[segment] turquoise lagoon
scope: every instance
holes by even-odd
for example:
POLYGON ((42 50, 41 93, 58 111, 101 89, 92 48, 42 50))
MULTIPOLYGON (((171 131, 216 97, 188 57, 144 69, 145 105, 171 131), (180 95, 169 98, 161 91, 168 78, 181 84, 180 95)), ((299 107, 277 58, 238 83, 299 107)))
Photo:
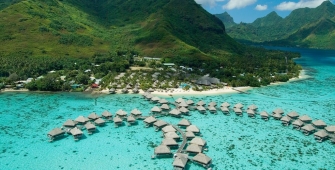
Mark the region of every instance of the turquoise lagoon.
MULTIPOLYGON (((154 128, 144 128, 143 122, 139 121, 138 125, 115 128, 113 124, 108 124, 104 127, 98 128, 99 132, 89 136, 84 130, 85 137, 76 143, 71 136, 49 143, 46 136, 51 129, 61 126, 66 119, 74 119, 80 115, 86 116, 93 111, 101 114, 105 109, 114 113, 119 109, 125 109, 128 113, 134 108, 138 108, 146 116, 154 105, 142 99, 140 95, 104 95, 96 96, 74 93, 24 93, 0 93, 0 129, 0 169, 119 169, 172 169, 172 158, 156 159, 150 159, 154 149, 151 144, 160 145, 162 132, 155 132, 154 128)), ((272 120, 265 122, 258 117, 250 120, 246 115, 239 117, 234 114, 226 117, 223 113, 203 115, 193 111, 187 118, 201 129, 202 134, 208 145, 208 149, 205 153, 213 159, 213 169, 334 169, 335 165, 334 157, 335 153, 335 146, 328 141, 317 143, 312 136, 306 136, 290 127, 283 127, 279 121, 272 120)), ((240 102, 246 107, 252 104, 256 104, 260 111, 264 110, 270 112, 279 106, 287 113, 294 110, 301 114, 307 114, 314 119, 321 119, 330 125, 335 125, 335 76, 333 72, 335 64, 335 51, 287 48, 283 49, 302 52, 302 58, 295 60, 304 67, 309 78, 279 85, 252 89, 249 94, 232 94, 188 96, 183 97, 196 101, 203 100, 207 102, 214 101, 218 103, 226 101, 232 104, 240 102)), ((173 124, 178 124, 180 119, 168 117, 161 118, 173 124)), ((187 169, 204 169, 201 167, 190 163, 187 169)), ((173 97, 166 97, 168 101, 173 101, 173 97)), ((183 96, 173 96, 175 98, 183 96)))

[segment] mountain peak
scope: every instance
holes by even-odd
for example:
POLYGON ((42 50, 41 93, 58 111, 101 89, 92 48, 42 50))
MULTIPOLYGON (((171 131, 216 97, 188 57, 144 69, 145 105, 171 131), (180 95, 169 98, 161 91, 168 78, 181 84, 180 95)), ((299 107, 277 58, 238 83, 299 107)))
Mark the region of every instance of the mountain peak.
POLYGON ((215 14, 215 16, 221 20, 224 24, 226 28, 229 28, 235 25, 236 25, 236 24, 233 19, 229 14, 228 12, 225 12, 221 14, 215 14))
POLYGON ((270 13, 264 17, 256 19, 252 24, 254 26, 270 26, 276 24, 282 20, 284 19, 278 15, 275 11, 274 11, 270 13))

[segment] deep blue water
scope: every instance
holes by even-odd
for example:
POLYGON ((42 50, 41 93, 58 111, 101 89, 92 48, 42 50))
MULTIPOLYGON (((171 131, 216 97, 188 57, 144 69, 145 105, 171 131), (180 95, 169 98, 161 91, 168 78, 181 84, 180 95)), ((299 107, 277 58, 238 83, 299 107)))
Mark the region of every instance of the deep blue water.
MULTIPOLYGON (((172 169, 172 158, 151 160, 154 148, 150 144, 160 145, 162 132, 157 132, 152 128, 144 128, 143 122, 139 121, 138 125, 130 127, 124 126, 116 128, 111 123, 104 127, 98 128, 99 132, 92 135, 85 134, 84 138, 76 143, 71 136, 49 143, 45 135, 52 129, 61 126, 66 119, 74 119, 80 115, 86 116, 94 111, 100 114, 106 109, 113 113, 122 108, 129 113, 133 108, 137 108, 147 116, 154 104, 146 102, 138 95, 105 95, 97 96, 75 93, 0 93, 0 160, 1 164, 0 169, 172 169)), ((328 141, 321 143, 315 141, 312 136, 306 136, 290 127, 283 127, 279 121, 272 120, 265 122, 258 117, 250 120, 246 115, 239 117, 234 114, 226 116, 221 113, 204 115, 194 112, 187 119, 200 128, 203 136, 208 144, 208 149, 205 153, 213 159, 214 169, 334 169, 335 165, 333 158, 335 154, 335 146, 328 141)), ((280 107, 287 113, 293 109, 300 114, 307 114, 314 119, 321 119, 330 125, 335 125, 335 76, 334 72, 335 60, 335 51, 294 48, 280 48, 280 49, 300 52, 303 56, 295 61, 302 65, 309 78, 279 85, 252 89, 249 94, 235 94, 191 96, 183 96, 196 101, 203 100, 207 103, 214 100, 219 104, 226 101, 233 105, 239 102, 243 103, 245 107, 252 104, 256 104, 260 111, 272 112, 275 108, 280 107)), ((161 118, 176 125, 180 119, 169 117, 161 118)), ((188 169, 204 169, 193 164, 189 164, 188 169)), ((170 101, 174 100, 170 97, 166 97, 170 101)), ((182 96, 174 96, 175 99, 182 96)))

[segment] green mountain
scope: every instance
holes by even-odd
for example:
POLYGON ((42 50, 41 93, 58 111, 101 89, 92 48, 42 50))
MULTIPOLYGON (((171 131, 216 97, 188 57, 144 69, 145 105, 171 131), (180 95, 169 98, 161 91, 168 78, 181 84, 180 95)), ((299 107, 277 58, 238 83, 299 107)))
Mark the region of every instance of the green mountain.
POLYGON ((318 8, 304 8, 293 10, 290 15, 285 18, 281 18, 274 12, 273 12, 262 18, 260 18, 249 24, 242 23, 227 29, 227 33, 234 38, 241 41, 257 43, 262 43, 268 45, 277 45, 282 44, 294 46, 301 46, 313 48, 335 48, 334 44, 335 40, 330 39, 333 35, 334 30, 332 24, 335 20, 335 5, 329 1, 325 1, 318 8))
POLYGON ((226 12, 225 12, 221 14, 215 14, 215 16, 221 20, 224 24, 226 28, 229 28, 235 25, 236 25, 236 24, 231 16, 226 12))
POLYGON ((0 39, 2 42, 0 49, 2 55, 12 55, 20 56, 24 55, 35 56, 58 56, 91 57, 97 55, 116 55, 128 53, 133 54, 138 54, 142 56, 163 57, 171 58, 181 56, 198 58, 205 60, 212 58, 213 56, 230 55, 243 52, 244 47, 228 36, 225 32, 225 28, 221 21, 207 12, 199 5, 192 0, 151 0, 135 1, 113 0, 24 0, 19 2, 7 1, 0 13, 0 39))

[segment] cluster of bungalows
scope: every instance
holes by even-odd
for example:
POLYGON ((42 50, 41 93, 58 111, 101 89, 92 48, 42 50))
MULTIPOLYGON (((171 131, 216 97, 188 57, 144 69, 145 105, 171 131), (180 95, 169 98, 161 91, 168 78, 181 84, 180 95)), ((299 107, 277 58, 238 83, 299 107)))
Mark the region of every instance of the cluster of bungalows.
POLYGON ((160 145, 155 148, 153 158, 157 158, 155 157, 161 158, 172 157, 171 149, 178 149, 174 156, 173 155, 174 160, 173 165, 174 169, 183 169, 185 168, 190 156, 195 156, 191 160, 196 163, 200 164, 207 168, 211 166, 211 158, 202 153, 206 146, 206 141, 199 137, 200 133, 200 129, 196 125, 192 125, 190 121, 186 119, 182 119, 178 124, 178 126, 171 125, 164 121, 165 120, 160 120, 156 119, 152 116, 145 118, 144 121, 145 123, 154 126, 156 131, 162 131, 163 140, 160 145), (186 145, 187 145, 186 150, 183 150, 186 145), (180 135, 184 138, 182 141, 180 135), (178 142, 179 142, 183 142, 179 145, 178 142), (178 136, 178 131, 180 134, 178 136))
POLYGON ((50 131, 47 135, 49 139, 50 143, 56 139, 62 138, 66 133, 71 134, 77 142, 84 134, 82 130, 86 129, 89 135, 93 134, 96 130, 98 125, 99 126, 104 126, 106 122, 113 122, 116 128, 117 127, 122 126, 124 121, 124 120, 128 123, 128 127, 129 126, 136 124, 138 118, 141 118, 142 114, 138 109, 133 109, 129 115, 124 110, 120 109, 115 113, 115 117, 111 112, 107 111, 102 112, 101 116, 100 116, 94 112, 93 112, 86 117, 82 116, 78 116, 77 118, 73 120, 69 119, 64 122, 62 126, 62 128, 56 128, 50 131))
POLYGON ((292 111, 285 115, 283 109, 279 108, 274 109, 271 114, 265 111, 258 112, 258 107, 254 104, 248 106, 245 110, 243 109, 244 105, 240 103, 235 104, 231 109, 229 103, 225 102, 218 106, 216 102, 212 101, 207 104, 202 100, 196 103, 194 101, 181 98, 176 99, 174 104, 177 108, 171 109, 169 106, 167 101, 158 97, 154 96, 148 92, 148 93, 143 94, 144 98, 154 103, 162 104, 160 107, 156 106, 151 109, 151 112, 154 114, 163 113, 167 111, 171 116, 178 117, 182 117, 182 115, 190 115, 189 112, 191 110, 196 110, 202 114, 207 114, 207 112, 214 114, 221 110, 222 114, 229 115, 232 111, 238 116, 243 116, 243 113, 245 113, 251 118, 255 118, 258 113, 262 119, 266 121, 270 119, 271 117, 275 120, 280 120, 284 126, 289 126, 291 123, 295 129, 300 130, 306 135, 314 134, 315 139, 321 142, 329 138, 332 143, 335 143, 335 126, 327 126, 325 122, 321 120, 317 120, 313 121, 308 115, 304 115, 300 116, 296 111, 292 111))

